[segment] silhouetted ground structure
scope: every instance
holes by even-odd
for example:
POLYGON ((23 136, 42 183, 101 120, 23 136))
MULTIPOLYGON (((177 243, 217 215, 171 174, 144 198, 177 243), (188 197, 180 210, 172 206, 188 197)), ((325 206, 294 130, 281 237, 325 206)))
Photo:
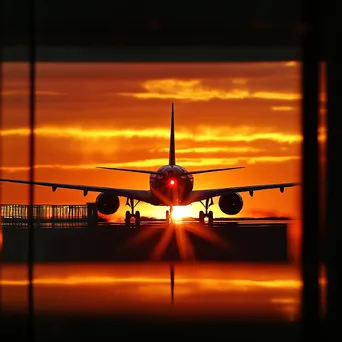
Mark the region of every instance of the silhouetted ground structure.
MULTIPOLYGON (((66 204, 62 205, 53 205, 47 204, 33 205, 33 218, 35 227, 66 228, 72 228, 90 226, 96 226, 98 222, 98 217, 95 203, 86 203, 88 204, 76 205, 70 205, 66 204)), ((28 227, 29 221, 29 205, 17 204, 4 204, 0 206, 2 225, 5 227, 28 227)))

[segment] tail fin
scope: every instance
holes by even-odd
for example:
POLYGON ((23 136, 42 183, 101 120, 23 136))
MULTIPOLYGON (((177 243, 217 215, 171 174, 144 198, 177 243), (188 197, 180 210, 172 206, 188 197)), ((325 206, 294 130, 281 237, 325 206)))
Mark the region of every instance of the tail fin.
POLYGON ((169 157, 169 165, 173 166, 176 165, 175 150, 175 143, 174 124, 174 105, 172 102, 171 124, 170 134, 170 138, 169 157))

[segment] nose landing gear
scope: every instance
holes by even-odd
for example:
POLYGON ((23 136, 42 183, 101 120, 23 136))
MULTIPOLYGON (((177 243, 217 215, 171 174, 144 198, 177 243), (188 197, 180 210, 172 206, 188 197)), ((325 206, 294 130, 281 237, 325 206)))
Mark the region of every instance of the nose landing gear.
POLYGON ((135 228, 139 228, 140 226, 140 212, 138 211, 134 212, 135 207, 139 204, 140 201, 138 201, 135 203, 134 204, 134 199, 130 198, 127 198, 126 205, 132 210, 130 211, 126 211, 125 219, 125 223, 127 227, 134 227, 134 226, 131 226, 131 218, 135 218, 135 228))
POLYGON ((205 224, 205 218, 208 218, 208 226, 213 227, 213 222, 214 220, 212 211, 208 211, 209 207, 213 205, 214 204, 212 198, 208 199, 207 198, 204 204, 201 200, 200 202, 203 206, 205 209, 205 213, 204 211, 200 211, 199 214, 199 223, 201 224, 205 224))
POLYGON ((173 208, 174 207, 170 206, 170 209, 166 211, 166 223, 167 225, 171 223, 172 223, 172 216, 173 208))

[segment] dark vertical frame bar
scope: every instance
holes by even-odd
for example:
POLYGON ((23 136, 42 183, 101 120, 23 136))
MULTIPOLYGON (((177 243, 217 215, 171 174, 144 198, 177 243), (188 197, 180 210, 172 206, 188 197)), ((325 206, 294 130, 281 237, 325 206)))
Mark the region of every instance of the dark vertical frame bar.
POLYGON ((36 101, 35 97, 36 75, 36 43, 35 39, 36 34, 35 25, 35 0, 29 0, 29 9, 28 13, 29 17, 29 35, 28 33, 29 43, 28 45, 29 49, 29 127, 30 131, 29 140, 29 178, 30 182, 29 189, 29 211, 28 240, 28 315, 27 326, 28 332, 27 336, 29 341, 33 341, 35 337, 35 323, 34 300, 34 286, 33 282, 34 276, 34 250, 35 246, 34 241, 34 224, 33 220, 34 190, 33 182, 35 177, 34 169, 35 161, 35 137, 34 133, 35 123, 35 113, 36 101))
POLYGON ((307 0, 302 0, 301 7, 301 17, 303 28, 301 39, 302 49, 302 68, 301 72, 302 92, 302 130, 303 134, 302 157, 302 214, 303 218, 302 251, 302 278, 303 282, 302 295, 302 337, 306 339, 310 336, 318 336, 320 327, 319 300, 319 185, 319 154, 318 135, 319 113, 319 100, 320 78, 319 51, 318 4, 307 0))
POLYGON ((338 331, 341 335, 341 330, 337 325, 341 320, 341 296, 339 293, 341 290, 341 276, 338 275, 341 265, 341 254, 338 258, 339 250, 341 248, 339 226, 341 218, 339 198, 342 190, 340 161, 341 157, 340 149, 342 139, 341 108, 338 89, 338 83, 341 79, 341 55, 338 51, 338 45, 340 45, 341 34, 337 24, 337 1, 327 1, 327 14, 324 28, 326 54, 327 100, 327 165, 326 198, 327 204, 326 223, 326 244, 325 248, 326 252, 327 286, 327 308, 326 312, 327 330, 331 341, 338 339, 338 331))

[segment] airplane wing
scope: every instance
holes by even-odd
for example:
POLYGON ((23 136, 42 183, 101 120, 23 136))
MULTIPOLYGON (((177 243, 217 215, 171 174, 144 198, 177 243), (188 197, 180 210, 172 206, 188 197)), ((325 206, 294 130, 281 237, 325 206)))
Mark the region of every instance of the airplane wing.
POLYGON ((238 193, 245 192, 250 192, 251 196, 253 196, 254 191, 266 190, 271 189, 275 189, 279 188, 282 193, 284 188, 293 187, 301 184, 298 182, 294 182, 292 183, 281 183, 275 184, 257 185, 237 187, 232 187, 215 189, 201 190, 196 190, 192 191, 192 192, 187 200, 187 202, 191 203, 211 198, 215 197, 220 196, 226 192, 234 192, 238 193))
POLYGON ((192 171, 184 173, 182 174, 185 175, 192 175, 196 174, 209 173, 222 171, 226 171, 239 169, 246 168, 242 166, 240 166, 238 167, 220 168, 216 169, 212 169, 202 170, 192 171))
POLYGON ((162 175, 163 173, 155 171, 146 170, 134 169, 118 168, 104 167, 100 166, 96 166, 97 169, 111 170, 118 171, 132 172, 137 173, 149 174, 162 175))
MULTIPOLYGON (((133 198, 133 199, 148 203, 151 203, 151 196, 150 191, 146 190, 123 189, 117 188, 105 187, 93 186, 70 184, 57 183, 47 182, 43 182, 35 181, 31 183, 38 186, 51 187, 53 192, 58 188, 76 190, 83 191, 84 197, 90 192, 102 193, 103 192, 109 192, 115 195, 120 197, 133 198)), ((0 182, 16 183, 23 184, 31 184, 30 181, 10 179, 0 178, 0 182)))

